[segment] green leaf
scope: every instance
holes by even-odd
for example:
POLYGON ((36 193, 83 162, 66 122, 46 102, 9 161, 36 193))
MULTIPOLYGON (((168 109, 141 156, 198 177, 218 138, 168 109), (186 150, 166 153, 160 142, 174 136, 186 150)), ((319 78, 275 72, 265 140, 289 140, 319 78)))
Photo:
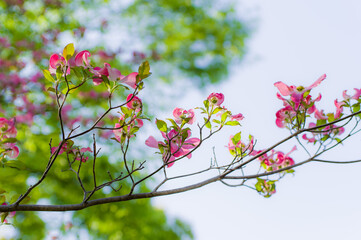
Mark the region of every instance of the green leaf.
POLYGON ((57 80, 60 80, 63 74, 62 69, 61 71, 61 66, 59 66, 56 70, 56 76, 57 80))
POLYGON ((316 126, 320 126, 321 125, 326 124, 326 119, 318 119, 316 123, 316 126))
POLYGON ((78 67, 72 67, 71 69, 72 73, 73 71, 74 73, 78 79, 78 80, 82 81, 84 77, 83 73, 82 68, 78 67))
POLYGON ((128 135, 130 136, 136 133, 139 129, 139 127, 134 126, 130 131, 128 135))
POLYGON ((139 66, 138 71, 140 79, 141 80, 147 77, 151 74, 150 71, 150 66, 148 61, 145 61, 139 66))
POLYGON ((221 122, 219 120, 215 119, 211 120, 215 123, 220 124, 221 122))
POLYGON ((212 115, 217 113, 223 109, 223 108, 218 107, 215 109, 214 110, 212 113, 212 115))
POLYGON ((234 145, 237 145, 241 139, 241 132, 240 132, 236 134, 231 138, 233 139, 231 139, 234 145))
POLYGON ((122 105, 121 110, 125 115, 130 115, 131 110, 128 108, 124 106, 123 107, 122 105))
POLYGON ((353 112, 357 112, 360 111, 360 104, 355 104, 353 107, 353 112))
POLYGON ((1 223, 4 223, 5 220, 9 213, 10 212, 4 212, 0 214, 1 218, 1 223))
POLYGON ((211 122, 210 121, 208 122, 207 123, 205 126, 210 129, 212 128, 211 122))
POLYGON ((204 100, 203 103, 206 109, 208 110, 209 108, 209 101, 208 100, 204 100))
POLYGON ((51 82, 55 82, 55 81, 48 70, 44 69, 43 72, 44 77, 49 81, 51 82))
POLYGON ((225 122, 225 121, 229 115, 229 112, 227 111, 223 113, 221 117, 221 122, 225 122))
POLYGON ((4 195, 0 195, 0 205, 6 201, 6 199, 4 195))
POLYGON ((15 138, 8 138, 4 139, 2 143, 14 143, 18 140, 15 138))
POLYGON ((15 168, 19 170, 25 170, 26 168, 25 164, 22 162, 18 160, 10 160, 8 161, 4 164, 8 167, 15 168))
POLYGON ((180 127, 178 125, 175 121, 175 120, 168 118, 166 119, 172 123, 172 124, 176 129, 180 127))
POLYGON ((75 44, 71 43, 67 45, 66 45, 63 50, 63 56, 67 61, 73 56, 75 51, 74 49, 74 45, 75 44))
POLYGON ((259 183, 258 181, 255 185, 256 190, 259 192, 261 192, 262 188, 260 181, 259 183))
POLYGON ((156 124, 158 129, 163 132, 167 132, 167 126, 166 122, 162 120, 156 119, 156 124))
POLYGON ((225 125, 236 126, 236 125, 240 125, 241 124, 237 121, 229 121, 225 123, 225 125))
POLYGON ((110 82, 108 78, 109 77, 107 77, 103 75, 101 76, 103 77, 101 77, 107 88, 108 89, 110 89, 110 82))
POLYGON ((329 113, 327 114, 328 118, 328 122, 333 122, 335 120, 334 117, 334 113, 329 113))
POLYGON ((56 93, 56 90, 52 87, 48 87, 47 90, 48 92, 52 92, 56 93))
POLYGON ((321 142, 322 140, 323 142, 327 140, 329 137, 329 135, 325 135, 325 136, 321 138, 321 142))

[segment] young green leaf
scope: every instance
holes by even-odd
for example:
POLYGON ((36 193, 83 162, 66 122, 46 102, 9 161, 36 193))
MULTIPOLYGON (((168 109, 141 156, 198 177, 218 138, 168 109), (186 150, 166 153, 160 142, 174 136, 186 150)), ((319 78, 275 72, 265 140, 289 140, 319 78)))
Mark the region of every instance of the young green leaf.
POLYGON ((157 127, 160 131, 165 132, 167 132, 167 125, 165 121, 157 119, 156 122, 157 127))
POLYGON ((75 51, 74 49, 74 45, 75 44, 71 43, 67 45, 66 45, 63 50, 63 56, 66 60, 67 61, 73 56, 75 51))
POLYGON ((49 81, 51 82, 55 82, 55 81, 48 70, 44 69, 43 72, 44 77, 49 81))

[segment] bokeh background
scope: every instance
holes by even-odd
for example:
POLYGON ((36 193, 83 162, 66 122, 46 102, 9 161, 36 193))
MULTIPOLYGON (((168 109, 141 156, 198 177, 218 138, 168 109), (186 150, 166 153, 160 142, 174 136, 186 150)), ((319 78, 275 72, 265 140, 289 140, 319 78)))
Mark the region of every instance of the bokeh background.
MULTIPOLYGON (((272 83, 280 81, 290 84, 308 86, 325 72, 328 78, 311 92, 323 94, 319 106, 327 111, 334 111, 333 99, 342 99, 341 91, 360 87, 361 24, 361 4, 357 1, 261 1, 206 1, 78 1, 61 3, 54 1, 25 1, 23 8, 37 10, 41 4, 48 7, 43 20, 37 20, 38 28, 28 30, 32 35, 26 36, 18 29, 17 20, 29 16, 20 11, 22 7, 17 6, 18 1, 2 1, 1 36, 10 36, 11 43, 25 39, 29 42, 35 42, 35 50, 46 48, 40 59, 46 59, 49 53, 59 51, 66 43, 73 41, 78 49, 88 48, 98 52, 98 60, 108 60, 98 51, 103 51, 108 55, 116 54, 117 59, 110 63, 125 72, 137 69, 137 65, 144 58, 150 60, 153 76, 147 80, 149 84, 140 96, 150 103, 147 107, 150 113, 164 118, 169 117, 174 107, 192 108, 200 105, 210 92, 223 92, 226 98, 224 105, 235 113, 240 112, 246 116, 242 123, 242 134, 256 136, 258 149, 265 148, 288 135, 287 130, 277 128, 275 124, 275 112, 283 106, 276 98, 276 89, 272 83), (37 34, 46 32, 48 39, 56 35, 51 30, 58 29, 61 33, 44 48, 44 42, 37 34), (19 15, 2 17, 13 12, 19 15), (15 21, 13 28, 9 22, 15 21), (51 20, 53 25, 45 24, 51 20), (63 4, 60 9, 56 4, 63 4)), ((185 193, 126 204, 122 203, 93 208, 76 213, 19 214, 14 220, 16 231, 10 226, 0 226, 2 236, 21 236, 26 240, 37 234, 38 238, 50 239, 53 235, 65 239, 76 239, 77 235, 83 239, 187 239, 191 238, 203 240, 216 239, 359 239, 358 228, 361 222, 359 165, 327 165, 319 163, 311 163, 296 169, 294 176, 287 176, 277 184, 277 194, 266 200, 255 191, 247 188, 230 188, 218 183, 185 193), (76 225, 69 230, 65 229, 68 222, 76 225)), ((207 167, 213 155, 213 146, 218 161, 226 161, 230 156, 225 146, 233 129, 229 129, 212 140, 190 159, 177 163, 168 172, 175 175, 207 167)), ((25 152, 35 152, 30 142, 40 138, 44 143, 43 152, 46 152, 47 134, 57 135, 54 117, 49 113, 48 117, 36 117, 31 126, 24 124, 23 130, 32 129, 33 135, 20 137, 25 152), (43 119, 49 126, 48 133, 36 128, 36 119, 43 119)), ((71 176, 61 177, 65 174, 54 172, 55 176, 34 197, 33 201, 60 203, 67 201, 69 195, 79 190, 75 188, 59 195, 60 188, 71 181, 71 176)), ((326 154, 323 158, 333 160, 352 160, 361 158, 360 138, 357 136, 348 140, 345 145, 326 154)), ((1 178, 2 187, 7 186, 20 191, 25 188, 24 181, 29 181, 41 171, 41 162, 36 166, 29 166, 24 156, 23 163, 32 170, 30 175, 22 173, 22 178, 14 184, 1 178)), ((140 158, 145 154, 152 155, 153 151, 142 146, 147 136, 158 134, 155 127, 148 123, 140 135, 133 156, 140 158)), ((31 45, 10 47, 15 54, 21 51, 21 60, 39 63, 39 68, 46 67, 47 62, 26 54, 31 45)), ((203 179, 210 175, 169 183, 163 188, 171 188, 203 179)), ((21 78, 35 73, 37 68, 33 65, 22 70, 21 78)), ((278 149, 287 153, 297 142, 288 142, 278 149)), ((296 161, 301 161, 306 156, 300 149, 292 155, 296 161)), ((3 47, 1 51, 1 58, 15 57, 3 47)), ((9 102, 8 92, 3 91, 2 106, 9 102)), ((104 162, 112 162, 111 166, 103 165, 116 171, 118 166, 104 156, 104 162)), ((49 103, 33 96, 29 98, 35 103, 49 103)), ((99 111, 95 101, 88 111, 99 111)), ((34 154, 29 154, 28 159, 42 153, 39 148, 34 154)), ((149 187, 161 180, 159 176, 149 183, 149 187)), ((160 160, 155 155, 152 164, 160 160)), ((1 107, 9 112, 11 108, 1 107)), ((14 109, 13 114, 22 110, 14 109)), ((13 68, 11 74, 19 69, 13 68)))

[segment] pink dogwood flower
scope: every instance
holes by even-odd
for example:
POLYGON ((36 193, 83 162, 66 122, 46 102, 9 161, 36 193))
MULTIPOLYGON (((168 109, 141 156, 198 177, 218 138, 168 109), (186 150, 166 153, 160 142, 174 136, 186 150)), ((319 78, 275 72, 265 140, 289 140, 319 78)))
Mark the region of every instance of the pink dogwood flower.
POLYGON ((141 99, 136 96, 132 94, 129 94, 126 100, 127 100, 128 103, 127 104, 128 107, 135 110, 136 112, 140 111, 142 107, 142 103, 141 99))
POLYGON ((118 81, 121 83, 126 84, 130 87, 134 89, 135 89, 137 85, 136 82, 136 78, 138 74, 137 72, 130 73, 129 75, 125 76, 123 76, 119 70, 115 68, 112 68, 110 64, 106 63, 104 63, 104 67, 102 68, 98 67, 94 67, 91 71, 94 75, 93 80, 94 85, 98 85, 104 81, 100 78, 103 76, 107 76, 108 77, 110 81, 118 81))
POLYGON ((2 149, 2 154, 6 155, 8 157, 13 158, 17 158, 19 154, 19 148, 17 147, 15 142, 5 142, 10 139, 15 138, 17 134, 17 131, 15 127, 15 120, 9 120, 5 118, 0 118, 0 149, 2 149))
POLYGON ((285 153, 279 151, 276 155, 277 159, 276 164, 279 166, 281 166, 281 168, 289 166, 294 165, 294 160, 290 157, 289 156, 293 151, 297 150, 297 147, 295 145, 291 150, 291 151, 286 154, 283 154, 285 153))
MULTIPOLYGON (((124 136, 128 136, 130 138, 134 137, 134 134, 130 135, 129 134, 132 128, 135 127, 141 128, 143 125, 143 121, 140 119, 134 119, 131 124, 126 127, 126 129, 122 128, 113 130, 115 137, 119 142, 121 142, 121 138, 124 134, 124 136)), ((121 124, 117 123, 115 124, 115 128, 117 128, 121 127, 121 124)), ((121 120, 123 120, 122 117, 121 120)))
POLYGON ((235 136, 231 135, 227 146, 226 146, 230 152, 233 156, 237 155, 252 154, 254 146, 254 137, 252 136, 251 135, 250 140, 248 144, 246 144, 240 140, 236 143, 234 143, 232 139, 235 136))
POLYGON ((207 100, 208 99, 211 104, 211 105, 220 106, 224 101, 224 95, 221 93, 212 93, 208 96, 207 100))
POLYGON ((235 115, 231 115, 230 118, 231 121, 240 121, 244 119, 244 116, 240 113, 239 113, 235 115))
POLYGON ((90 51, 85 50, 80 52, 76 55, 75 60, 75 65, 77 66, 88 67, 90 66, 88 58, 89 57, 92 55, 88 52, 90 51))
POLYGON ((191 151, 200 144, 200 138, 190 138, 191 134, 191 130, 187 130, 187 136, 184 140, 182 136, 177 130, 173 129, 167 133, 162 132, 162 135, 165 141, 158 141, 152 136, 148 137, 148 138, 145 142, 146 145, 150 147, 159 149, 160 145, 164 150, 162 158, 164 162, 167 163, 167 167, 171 167, 176 159, 177 158, 181 157, 186 155, 189 160, 191 156, 191 151))
POLYGON ((337 101, 339 100, 335 99, 334 103, 336 107, 336 113, 334 117, 336 118, 334 119, 337 119, 341 117, 341 113, 343 112, 343 107, 346 103, 343 101, 339 102, 337 101))
MULTIPOLYGON (((294 165, 294 160, 290 157, 289 156, 291 153, 297 149, 295 145, 289 153, 285 154, 284 153, 280 151, 276 151, 272 149, 269 153, 270 154, 266 153, 263 154, 259 157, 258 158, 262 164, 266 171, 272 171, 276 170, 292 165, 294 165)), ((251 155, 255 156, 263 152, 260 150, 258 151, 253 151, 251 155)))
POLYGON ((352 96, 351 96, 347 94, 347 90, 344 90, 343 93, 343 97, 345 101, 350 100, 348 99, 353 99, 358 100, 360 97, 361 93, 361 89, 354 88, 355 92, 356 93, 352 96))
MULTIPOLYGON (((84 157, 84 153, 87 152, 92 152, 91 148, 90 147, 84 148, 79 148, 72 146, 68 146, 68 142, 67 142, 63 144, 60 150, 58 155, 60 155, 65 152, 65 153, 74 155, 76 160, 80 161, 85 162, 88 160, 88 157, 84 157)), ((57 151, 59 147, 57 146, 53 147, 51 149, 52 154, 53 154, 57 151)))
POLYGON ((352 99, 358 100, 360 98, 361 94, 361 88, 359 89, 355 88, 353 89, 357 92, 352 96, 352 99))
POLYGON ((310 91, 315 87, 316 87, 326 78, 326 74, 323 74, 322 76, 311 85, 309 87, 305 87, 301 86, 297 87, 293 85, 289 86, 284 83, 279 81, 274 84, 278 89, 283 96, 291 96, 291 100, 295 103, 295 109, 299 109, 298 108, 301 102, 304 97, 304 93, 308 92, 306 91, 310 91))
MULTIPOLYGON (((49 60, 49 72, 52 74, 56 74, 56 71, 59 66, 63 67, 67 65, 65 58, 62 56, 58 54, 52 54, 49 60)), ((68 66, 67 73, 68 74, 70 74, 70 69, 68 66)))
POLYGON ((193 109, 189 109, 188 111, 183 109, 184 108, 176 108, 173 110, 173 114, 176 123, 180 124, 184 121, 182 120, 188 120, 187 123, 192 124, 194 123, 195 119, 195 115, 193 109))
POLYGON ((283 128, 286 127, 286 124, 291 122, 294 117, 296 116, 296 112, 294 110, 292 106, 288 105, 287 106, 283 108, 276 112, 276 124, 279 128, 283 128))

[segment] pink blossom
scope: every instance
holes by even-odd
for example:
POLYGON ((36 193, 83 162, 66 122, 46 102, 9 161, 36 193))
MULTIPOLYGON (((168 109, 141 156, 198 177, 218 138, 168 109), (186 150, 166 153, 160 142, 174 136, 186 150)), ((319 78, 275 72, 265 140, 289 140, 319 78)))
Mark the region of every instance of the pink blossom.
POLYGON ((127 100, 127 106, 130 108, 135 110, 136 111, 140 111, 142 107, 142 101, 136 96, 132 94, 129 94, 126 100, 127 100))
POLYGON ((200 144, 200 138, 190 138, 191 134, 190 130, 187 131, 187 138, 183 140, 182 136, 177 130, 173 129, 167 133, 161 132, 165 142, 158 141, 152 136, 148 137, 148 138, 145 142, 146 145, 150 147, 159 149, 160 144, 164 150, 162 158, 165 163, 168 163, 166 167, 171 167, 176 159, 186 155, 190 160, 191 156, 191 151, 200 144))
POLYGON ((276 124, 279 128, 283 128, 287 126, 285 125, 293 120, 291 119, 296 116, 296 112, 294 110, 292 106, 288 105, 287 106, 283 108, 276 112, 276 124))
MULTIPOLYGON (((134 137, 134 135, 129 135, 130 132, 133 127, 136 127, 141 128, 143 125, 143 121, 140 119, 135 119, 128 125, 127 126, 125 131, 123 128, 120 128, 122 126, 118 123, 116 123, 114 128, 119 128, 121 129, 114 129, 113 132, 115 136, 116 139, 120 142, 121 142, 121 137, 124 135, 129 137, 130 138, 134 137)), ((123 120, 122 117, 121 120, 123 120)))
POLYGON ((146 145, 153 148, 158 148, 156 149, 160 148, 158 146, 158 144, 162 144, 162 142, 161 141, 157 141, 153 136, 150 136, 145 142, 146 145))
MULTIPOLYGON (((64 66, 66 65, 66 61, 64 57, 58 54, 52 54, 49 60, 49 72, 53 74, 56 74, 56 71, 59 66, 64 66)), ((70 72, 70 68, 68 68, 67 73, 68 75, 70 72)))
POLYGON ((346 102, 348 100, 351 99, 351 96, 347 94, 347 90, 344 90, 342 94, 343 97, 346 102))
MULTIPOLYGON (((295 145, 289 153, 285 154, 284 153, 280 151, 276 151, 272 149, 269 153, 269 156, 266 152, 259 157, 258 158, 261 162, 265 164, 264 168, 265 167, 267 171, 272 171, 276 170, 292 165, 294 165, 294 160, 290 157, 289 156, 291 153, 297 149, 295 145)), ((254 151, 250 154, 254 156, 255 156, 263 152, 264 151, 258 150, 260 151, 254 151)))
POLYGON ((277 165, 282 166, 280 167, 285 167, 289 166, 294 165, 294 160, 290 157, 289 156, 293 151, 297 150, 297 148, 295 145, 291 150, 291 151, 286 154, 283 154, 285 153, 279 151, 276 155, 277 157, 277 162, 276 160, 277 165))
POLYGON ((353 89, 357 92, 352 96, 352 99, 358 100, 360 98, 361 92, 361 88, 359 89, 355 88, 353 89))
POLYGON ((184 121, 182 120, 188 120, 187 123, 192 124, 194 123, 195 119, 195 115, 193 109, 189 109, 188 111, 183 109, 184 108, 175 108, 173 111, 173 115, 175 119, 176 123, 180 124, 184 121))
POLYGON ((232 155, 236 155, 251 154, 253 153, 254 142, 254 138, 252 135, 248 144, 247 145, 243 142, 240 139, 235 145, 232 139, 235 136, 231 135, 227 146, 226 146, 232 155))
POLYGON ((240 121, 244 119, 244 116, 240 113, 239 113, 235 115, 231 115, 230 118, 231 121, 240 121))
POLYGON ((89 62, 88 57, 89 57, 92 55, 88 52, 90 51, 85 50, 80 52, 76 55, 75 60, 75 64, 76 66, 89 67, 89 62))
POLYGON ((94 78, 101 78, 101 76, 109 76, 108 68, 109 69, 111 67, 110 64, 106 63, 104 63, 104 67, 103 68, 97 67, 95 67, 92 69, 89 70, 94 74, 94 78))
POLYGON ((210 105, 220 106, 224 101, 224 95, 221 93, 212 93, 208 96, 207 100, 208 98, 208 101, 212 104, 210 105))
MULTIPOLYGON (((65 153, 69 154, 73 154, 75 156, 75 160, 86 162, 88 159, 88 157, 84 157, 84 153, 88 152, 92 152, 91 148, 90 147, 84 148, 80 148, 72 146, 68 146, 68 142, 67 142, 63 144, 60 150, 58 155, 60 155, 65 152, 65 153)), ((54 147, 53 148, 52 146, 51 151, 53 155, 58 149, 58 146, 54 147)))
POLYGON ((325 115, 323 110, 320 111, 316 109, 315 108, 314 115, 317 120, 325 120, 329 118, 325 115))
MULTIPOLYGON (((302 135, 302 137, 303 139, 308 141, 308 142, 312 143, 316 141, 315 135, 316 135, 315 133, 311 132, 312 133, 312 137, 308 138, 306 133, 302 135)), ((311 122, 311 124, 310 122, 308 128, 311 128, 316 127, 316 124, 311 122)))
POLYGON ((305 88, 306 87, 301 86, 297 87, 293 85, 289 86, 284 83, 279 81, 274 84, 278 89, 283 96, 291 96, 292 101, 295 103, 295 109, 299 109, 298 108, 301 102, 304 97, 304 93, 311 90, 315 87, 319 85, 326 77, 326 74, 323 74, 322 76, 311 85, 310 86, 305 88))
POLYGON ((137 85, 136 82, 136 78, 138 75, 138 73, 136 72, 134 72, 124 77, 123 75, 120 79, 120 82, 126 84, 132 88, 135 89, 137 85))
POLYGON ((336 107, 336 113, 334 117, 336 118, 334 119, 336 119, 340 118, 341 114, 343 111, 343 107, 346 103, 342 101, 340 102, 339 103, 337 99, 335 99, 334 103, 336 107))

